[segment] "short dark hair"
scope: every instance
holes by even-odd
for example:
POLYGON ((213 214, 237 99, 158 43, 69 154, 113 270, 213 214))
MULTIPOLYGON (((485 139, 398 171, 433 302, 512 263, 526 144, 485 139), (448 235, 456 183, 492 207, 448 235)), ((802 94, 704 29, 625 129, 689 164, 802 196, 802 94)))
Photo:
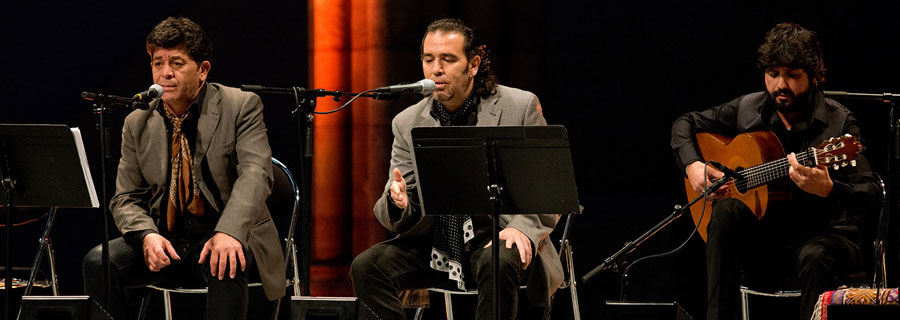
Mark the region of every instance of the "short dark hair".
POLYGON ((810 78, 823 82, 825 78, 825 68, 823 62, 823 56, 819 41, 815 32, 794 23, 780 23, 767 32, 764 41, 759 48, 757 62, 760 69, 764 72, 768 67, 783 66, 791 68, 802 68, 810 78))
POLYGON ((447 18, 433 21, 427 28, 420 45, 420 57, 424 52, 424 42, 427 35, 438 31, 447 32, 455 32, 464 36, 464 40, 463 49, 466 54, 467 61, 478 55, 481 59, 478 73, 474 77, 475 82, 473 88, 477 95, 484 99, 497 93, 496 88, 499 83, 497 78, 493 72, 490 57, 486 45, 482 44, 478 44, 474 29, 467 25, 461 20, 453 18, 447 18))
POLYGON ((151 54, 160 48, 169 49, 180 47, 184 47, 190 57, 198 64, 203 61, 211 61, 213 49, 211 42, 203 30, 199 25, 187 18, 182 17, 178 18, 174 17, 169 17, 155 26, 146 38, 146 45, 147 51, 151 54))

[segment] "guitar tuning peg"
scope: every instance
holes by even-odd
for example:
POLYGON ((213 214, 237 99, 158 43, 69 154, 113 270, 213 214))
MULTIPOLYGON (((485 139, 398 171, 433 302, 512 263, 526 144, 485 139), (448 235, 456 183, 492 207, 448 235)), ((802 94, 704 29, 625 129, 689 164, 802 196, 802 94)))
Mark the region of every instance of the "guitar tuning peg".
POLYGON ((850 161, 851 165, 852 166, 856 167, 855 166, 857 165, 857 161, 856 160, 852 160, 850 161))
POLYGON ((833 165, 833 169, 835 170, 839 170, 840 169, 840 165, 836 163, 833 165))
POLYGON ((845 161, 843 162, 841 162, 841 167, 845 167, 849 164, 845 161))

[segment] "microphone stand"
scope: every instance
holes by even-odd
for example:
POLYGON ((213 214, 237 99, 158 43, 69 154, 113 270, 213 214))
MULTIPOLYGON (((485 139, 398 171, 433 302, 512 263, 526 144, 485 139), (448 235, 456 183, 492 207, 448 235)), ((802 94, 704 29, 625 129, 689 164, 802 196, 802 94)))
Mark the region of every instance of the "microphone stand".
POLYGON ((309 295, 309 280, 311 251, 309 234, 311 234, 311 192, 314 131, 314 117, 316 113, 315 109, 318 97, 332 96, 334 101, 339 101, 342 96, 358 96, 372 98, 378 100, 389 100, 396 99, 397 94, 375 92, 362 94, 339 91, 329 91, 322 89, 308 89, 301 87, 271 87, 256 85, 241 85, 241 90, 259 93, 286 94, 295 96, 296 106, 290 114, 297 119, 297 129, 299 149, 303 155, 300 159, 300 172, 302 203, 300 215, 301 234, 304 238, 300 247, 301 256, 300 263, 301 295, 309 295))
POLYGON ((12 273, 12 258, 10 254, 11 250, 13 219, 15 212, 13 204, 13 198, 15 194, 16 180, 10 170, 5 141, 0 141, 0 156, 3 156, 0 160, 0 181, 6 190, 6 202, 3 204, 6 206, 5 237, 5 248, 4 252, 6 256, 5 261, 4 292, 4 319, 11 319, 13 314, 10 303, 13 286, 12 273))
POLYGON ((900 113, 897 102, 900 94, 884 93, 855 93, 843 91, 822 91, 826 96, 838 99, 879 101, 890 107, 889 120, 889 138, 885 141, 889 141, 889 148, 887 165, 888 179, 886 186, 884 203, 886 207, 881 210, 886 210, 879 221, 874 251, 876 266, 876 286, 879 278, 882 286, 886 286, 885 248, 883 239, 887 232, 890 215, 897 214, 900 197, 900 188, 895 183, 900 181, 900 173, 897 172, 900 167, 900 113))
POLYGON ((101 174, 101 184, 103 223, 104 242, 101 244, 102 258, 102 267, 104 271, 101 275, 101 281, 105 283, 105 295, 106 299, 102 302, 105 307, 109 308, 111 292, 111 270, 109 264, 109 233, 108 229, 110 212, 109 211, 109 202, 107 180, 107 165, 111 158, 110 149, 110 135, 108 123, 109 111, 110 107, 120 107, 133 110, 137 108, 144 109, 149 106, 145 103, 139 102, 131 98, 87 92, 82 92, 81 97, 85 100, 92 101, 92 109, 94 114, 98 116, 96 126, 100 134, 101 174))
POLYGON ((626 260, 628 254, 634 251, 647 240, 675 220, 683 215, 686 209, 691 207, 695 203, 704 198, 705 195, 710 194, 736 177, 731 175, 732 171, 729 170, 725 176, 707 187, 704 192, 683 206, 681 205, 675 205, 674 210, 670 215, 645 232, 633 241, 626 242, 623 247, 611 256, 607 258, 599 265, 582 277, 581 281, 586 284, 593 277, 598 273, 609 270, 616 272, 623 271, 621 275, 621 286, 620 299, 625 302, 625 289, 627 285, 627 272, 630 266, 626 267, 628 263, 626 260))

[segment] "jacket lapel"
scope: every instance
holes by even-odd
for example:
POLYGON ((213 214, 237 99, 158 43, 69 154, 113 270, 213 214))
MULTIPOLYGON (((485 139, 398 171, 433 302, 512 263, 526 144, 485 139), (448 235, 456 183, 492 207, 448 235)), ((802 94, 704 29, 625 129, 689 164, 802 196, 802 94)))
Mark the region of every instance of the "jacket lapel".
POLYGON ((149 116, 147 132, 149 136, 149 148, 147 149, 150 155, 154 154, 158 157, 159 171, 160 174, 158 184, 167 185, 168 172, 170 163, 169 136, 166 125, 167 118, 159 112, 158 106, 161 100, 156 100, 156 105, 151 104, 151 113, 149 116))
POLYGON ((424 103, 418 120, 413 127, 436 127, 440 126, 440 121, 431 116, 432 106, 434 102, 433 97, 434 96, 430 96, 422 102, 424 103))
POLYGON ((499 125, 500 116, 502 109, 499 104, 499 100, 503 97, 498 93, 486 99, 482 99, 478 106, 478 111, 477 115, 478 119, 477 126, 495 126, 499 125))
POLYGON ((206 95, 202 104, 200 104, 200 117, 198 121, 196 154, 193 157, 193 166, 195 169, 200 168, 200 165, 208 150, 211 141, 214 136, 219 123, 221 108, 220 104, 221 97, 217 88, 213 85, 205 84, 207 87, 206 95))

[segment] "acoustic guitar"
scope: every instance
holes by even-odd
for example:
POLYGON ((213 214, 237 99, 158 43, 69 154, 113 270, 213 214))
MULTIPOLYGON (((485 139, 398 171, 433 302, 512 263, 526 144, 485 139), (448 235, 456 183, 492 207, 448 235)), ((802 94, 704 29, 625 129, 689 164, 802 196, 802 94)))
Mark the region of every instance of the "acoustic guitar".
MULTIPOLYGON (((726 197, 736 198, 748 206, 757 218, 762 219, 768 208, 778 205, 779 202, 790 201, 790 179, 779 179, 788 175, 790 166, 780 142, 774 133, 766 131, 754 131, 740 134, 733 138, 711 133, 696 133, 697 144, 704 159, 718 162, 732 169, 741 177, 726 182, 726 197)), ((796 154, 799 163, 806 166, 813 167, 820 165, 832 166, 835 170, 848 165, 854 166, 863 146, 854 136, 846 135, 841 137, 834 137, 823 142, 818 146, 796 154)), ((690 209, 693 220, 703 240, 707 240, 707 227, 712 210, 712 204, 706 199, 695 203, 690 209)), ((689 179, 685 178, 686 192, 689 201, 700 195, 692 189, 689 179)))

